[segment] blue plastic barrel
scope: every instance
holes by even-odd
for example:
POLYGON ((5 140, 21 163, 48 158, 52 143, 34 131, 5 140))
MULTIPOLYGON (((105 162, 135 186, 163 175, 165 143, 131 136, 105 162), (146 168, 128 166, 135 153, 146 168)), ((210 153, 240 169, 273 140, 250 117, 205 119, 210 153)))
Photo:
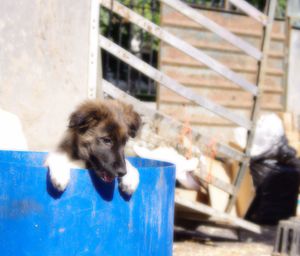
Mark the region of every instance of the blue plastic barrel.
POLYGON ((80 169, 72 170, 70 183, 66 191, 61 194, 56 194, 49 182, 47 175, 47 169, 43 165, 47 153, 35 152, 0 151, 0 256, 14 256, 29 255, 48 256, 95 255, 103 256, 128 255, 154 256, 159 255, 168 256, 172 254, 175 171, 174 165, 167 163, 137 158, 129 158, 130 162, 140 171, 140 185, 131 198, 126 197, 119 191, 117 182, 107 184, 97 179, 86 170, 80 169))

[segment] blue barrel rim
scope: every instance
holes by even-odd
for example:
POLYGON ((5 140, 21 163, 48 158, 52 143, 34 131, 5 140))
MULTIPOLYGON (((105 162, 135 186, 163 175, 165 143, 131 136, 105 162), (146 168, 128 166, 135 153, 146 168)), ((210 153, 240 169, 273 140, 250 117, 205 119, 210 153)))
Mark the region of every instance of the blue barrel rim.
MULTIPOLYGON (((176 167, 174 163, 169 162, 165 161, 151 159, 139 157, 140 156, 126 156, 126 160, 127 159, 132 163, 134 167, 138 168, 140 170, 145 170, 150 169, 154 167, 161 168, 167 168, 165 169, 176 167), (143 164, 139 164, 140 161, 143 164)), ((46 156, 51 152, 47 151, 43 151, 23 150, 0 150, 0 158, 0 162, 8 162, 2 159, 1 160, 1 155, 3 154, 14 155, 18 155, 18 156, 22 155, 24 158, 19 159, 23 161, 10 161, 10 163, 21 165, 25 164, 26 166, 37 167, 47 167, 44 162, 37 164, 27 164, 31 162, 27 159, 28 162, 24 162, 24 160, 27 156, 32 155, 39 155, 39 159, 43 154, 44 156, 44 161, 46 158, 46 156)), ((86 171, 88 169, 82 168, 72 168, 72 170, 82 170, 86 171)))

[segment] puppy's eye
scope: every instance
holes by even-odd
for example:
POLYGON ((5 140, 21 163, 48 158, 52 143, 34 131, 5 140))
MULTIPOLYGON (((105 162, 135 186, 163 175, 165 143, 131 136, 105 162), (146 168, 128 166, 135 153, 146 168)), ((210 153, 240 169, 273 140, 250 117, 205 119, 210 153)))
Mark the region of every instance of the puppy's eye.
POLYGON ((111 138, 109 137, 100 137, 96 140, 99 142, 104 144, 108 146, 112 146, 113 144, 113 142, 111 138))

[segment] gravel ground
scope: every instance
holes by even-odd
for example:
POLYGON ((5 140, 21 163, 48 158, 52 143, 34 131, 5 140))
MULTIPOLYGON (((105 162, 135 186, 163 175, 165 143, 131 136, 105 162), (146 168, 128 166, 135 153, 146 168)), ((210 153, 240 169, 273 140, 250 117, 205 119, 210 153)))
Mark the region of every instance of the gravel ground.
POLYGON ((220 242, 215 241, 204 238, 203 235, 201 237, 189 236, 180 237, 180 240, 176 234, 175 236, 176 240, 175 240, 173 248, 173 256, 240 256, 270 256, 272 252, 275 240, 276 232, 276 227, 264 227, 262 235, 256 235, 243 231, 240 234, 240 241, 235 239, 230 242, 226 241, 220 242))
POLYGON ((175 242, 173 248, 173 256, 270 256, 273 248, 271 245, 256 242, 254 243, 231 243, 221 242, 209 244, 200 243, 195 241, 186 241, 182 242, 175 242))

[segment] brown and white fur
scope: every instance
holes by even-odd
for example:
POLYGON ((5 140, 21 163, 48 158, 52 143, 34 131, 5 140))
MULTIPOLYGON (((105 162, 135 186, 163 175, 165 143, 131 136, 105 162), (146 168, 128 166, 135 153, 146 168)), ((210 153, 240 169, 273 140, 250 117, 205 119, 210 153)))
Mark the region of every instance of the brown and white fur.
POLYGON ((49 154, 46 162, 49 168, 50 179, 55 188, 61 191, 65 191, 70 179, 70 168, 77 166, 89 169, 95 172, 97 176, 106 182, 110 182, 117 177, 119 178, 119 185, 122 191, 128 194, 132 194, 137 188, 139 181, 139 172, 125 159, 124 150, 125 145, 129 137, 135 137, 141 124, 140 116, 134 111, 131 105, 127 105, 115 100, 89 100, 80 105, 70 116, 69 124, 66 133, 63 138, 56 151, 49 154))

